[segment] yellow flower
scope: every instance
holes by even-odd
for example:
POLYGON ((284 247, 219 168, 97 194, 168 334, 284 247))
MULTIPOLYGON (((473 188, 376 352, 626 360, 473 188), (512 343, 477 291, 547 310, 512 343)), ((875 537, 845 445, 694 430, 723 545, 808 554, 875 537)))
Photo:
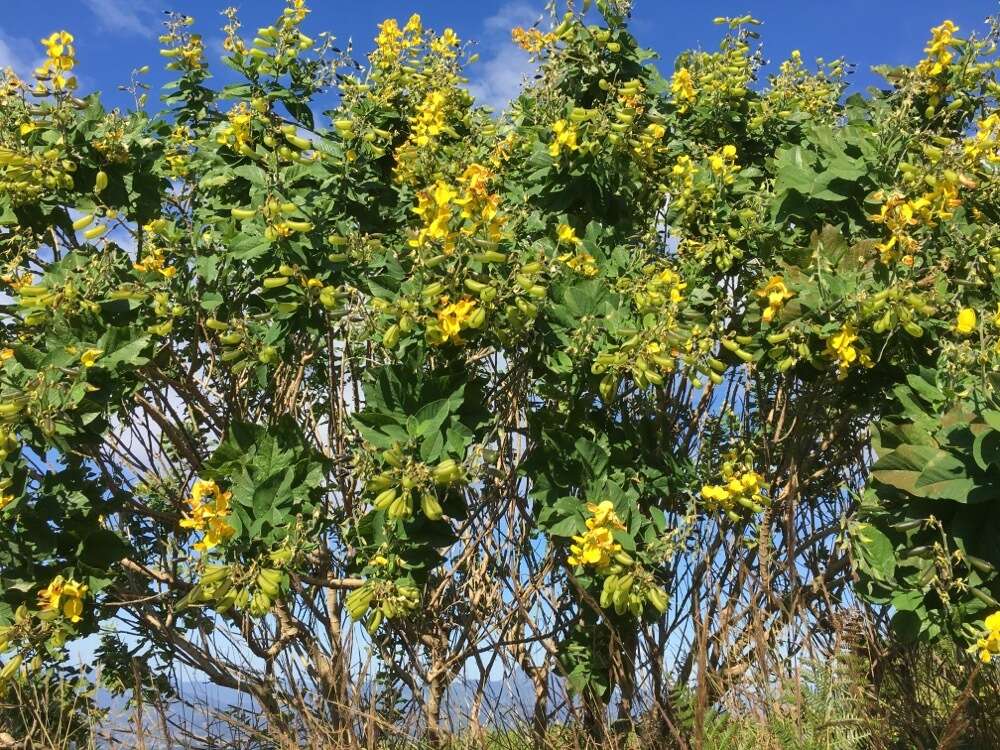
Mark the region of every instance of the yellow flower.
MULTIPOLYGON (((1 364, 12 358, 14 355, 14 350, 8 347, 6 348, 0 349, 0 364, 1 364)), ((998 316, 1000 316, 1000 312, 998 312, 998 316)))
POLYGON ((621 550, 621 546, 614 541, 611 531, 603 526, 587 531, 584 535, 578 535, 573 537, 574 544, 570 546, 570 554, 567 559, 570 564, 582 566, 589 565, 602 570, 610 565, 612 557, 621 550))
POLYGON ((573 151, 578 150, 577 131, 566 119, 561 119, 552 124, 552 130, 555 136, 554 140, 549 147, 549 153, 551 157, 555 159, 560 157, 563 149, 573 151))
POLYGON ((594 258, 591 254, 584 251, 581 251, 574 254, 566 254, 560 255, 558 259, 562 262, 566 264, 568 268, 586 278, 593 278, 600 272, 594 258))
POLYGON ((713 173, 723 178, 724 184, 730 184, 733 182, 735 173, 739 171, 740 167, 736 164, 737 151, 735 146, 730 144, 724 146, 709 156, 709 165, 713 173))
MULTIPOLYGON (((172 278, 176 273, 176 269, 168 265, 164 249, 156 247, 151 247, 146 250, 142 261, 133 263, 134 270, 145 273, 152 272, 157 272, 165 278, 172 278)), ((156 224, 150 223, 145 227, 148 229, 156 224)))
POLYGON ((754 470, 750 461, 738 462, 730 452, 721 466, 721 484, 705 484, 701 489, 701 495, 707 509, 715 511, 724 511, 735 520, 739 517, 736 512, 740 506, 758 512, 767 501, 767 497, 761 492, 764 485, 764 478, 754 470))
POLYGON ((546 47, 554 43, 557 37, 554 33, 543 33, 536 28, 525 29, 521 27, 515 27, 511 33, 512 41, 518 46, 530 53, 537 53, 546 47))
POLYGON ((696 97, 696 93, 692 76, 690 71, 686 68, 679 68, 674 75, 671 84, 671 92, 675 101, 679 104, 678 109, 681 112, 685 112, 689 104, 694 101, 696 97))
POLYGON ((984 663, 991 663, 994 654, 1000 653, 1000 610, 986 617, 984 625, 986 630, 985 637, 978 640, 975 647, 979 650, 979 658, 984 663))
POLYGON ((977 326, 977 316, 975 311, 971 308, 966 307, 959 310, 957 317, 955 327, 955 331, 960 335, 966 336, 972 334, 975 330, 977 326))
POLYGON ((438 207, 445 206, 453 200, 458 194, 453 188, 443 181, 438 181, 431 192, 431 196, 438 207))
POLYGON ((463 298, 457 302, 446 305, 438 311, 437 316, 438 325, 442 333, 442 342, 452 341, 461 342, 460 334, 462 329, 474 310, 477 302, 468 298, 463 298))
POLYGON ((415 35, 420 35, 423 30, 422 19, 420 15, 416 13, 411 15, 403 29, 404 33, 415 35))
POLYGON ((588 503, 586 507, 587 511, 593 515, 586 522, 588 529, 593 529, 598 526, 609 526, 621 530, 625 530, 625 526, 615 512, 614 505, 611 501, 606 500, 596 504, 592 503, 588 503))
POLYGON ((980 122, 975 136, 965 142, 965 157, 970 166, 977 167, 982 160, 993 167, 1000 163, 1000 142, 997 137, 1000 133, 1000 113, 994 112, 980 122))
POLYGON ((557 238, 559 243, 572 244, 579 244, 581 241, 577 235, 573 227, 567 224, 560 224, 557 228, 557 238))
POLYGON ((844 324, 840 331, 830 336, 827 340, 826 354, 834 360, 838 369, 838 379, 845 379, 852 364, 858 363, 864 367, 873 367, 874 365, 866 349, 857 347, 854 343, 859 339, 855 330, 850 324, 844 324))
POLYGON ((180 522, 181 527, 203 532, 203 538, 192 546, 195 550, 205 552, 217 546, 235 534, 235 529, 229 524, 227 519, 230 509, 231 492, 223 492, 214 481, 199 480, 193 485, 191 497, 187 501, 190 507, 190 513, 184 515, 180 522))
POLYGON ((591 565, 601 571, 610 566, 613 556, 621 551, 621 545, 614 541, 613 530, 624 530, 625 526, 614 511, 614 504, 610 501, 606 500, 596 504, 588 503, 586 507, 591 516, 585 522, 587 530, 584 534, 574 536, 567 561, 572 565, 579 566, 591 565))
POLYGON ((770 323, 788 300, 794 295, 786 286, 782 276, 779 275, 771 277, 765 286, 756 292, 757 296, 767 300, 767 306, 764 311, 763 316, 764 321, 770 323))
POLYGON ((238 152, 245 151, 251 147, 253 114, 246 102, 241 102, 229 111, 227 118, 227 123, 222 126, 217 137, 217 142, 221 145, 228 145, 238 152))
POLYGON ((856 360, 857 356, 857 352, 853 344, 857 337, 849 326, 845 326, 843 329, 829 338, 827 343, 829 351, 843 364, 848 366, 856 360))
POLYGON ((213 517, 208 519, 202 539, 191 546, 196 550, 203 552, 209 551, 230 538, 235 534, 235 530, 225 519, 217 517, 213 517))
POLYGON ((429 145, 443 132, 447 129, 446 110, 448 101, 444 92, 438 90, 429 92, 419 106, 416 115, 411 119, 412 129, 412 139, 419 147, 425 147, 429 145))
POLYGON ((438 243, 445 254, 450 254, 455 249, 454 234, 450 227, 454 212, 452 203, 459 193, 444 181, 439 180, 432 187, 417 194, 418 205, 411 210, 423 219, 424 225, 409 243, 413 247, 421 247, 432 241, 438 243))
POLYGON ((86 369, 92 367, 104 353, 102 349, 90 348, 83 352, 80 357, 80 361, 86 369))
POLYGON ((729 500, 730 494, 726 487, 717 485, 703 485, 701 493, 704 499, 722 504, 729 500))
POLYGON ((42 44, 46 47, 46 52, 49 57, 54 58, 59 58, 65 55, 73 55, 73 49, 72 45, 74 38, 71 34, 65 31, 61 31, 52 33, 47 39, 42 40, 42 44))
POLYGON ((597 504, 588 503, 586 507, 591 516, 585 523, 588 530, 585 534, 572 537, 576 544, 570 547, 571 554, 568 559, 572 565, 593 565, 599 568, 607 567, 610 563, 611 557, 622 549, 613 539, 613 529, 624 530, 625 526, 615 512, 613 502, 605 500, 597 504))
POLYGON ((67 77, 63 74, 75 68, 75 55, 74 38, 69 32, 59 31, 40 41, 46 50, 47 58, 40 67, 36 69, 36 76, 41 80, 50 80, 55 90, 71 89, 76 87, 76 79, 71 76, 67 77))
POLYGON ((925 50, 928 56, 917 65, 916 71, 924 76, 935 77, 942 74, 955 57, 949 48, 956 42, 954 35, 959 29, 951 20, 945 20, 942 24, 931 29, 932 37, 925 50))
POLYGON ((62 575, 58 575, 39 594, 39 606, 45 611, 62 611, 63 615, 73 623, 79 622, 82 618, 82 601, 88 590, 87 586, 71 579, 67 581, 62 575))
POLYGON ((988 616, 985 620, 985 626, 988 630, 1000 632, 1000 610, 988 616))

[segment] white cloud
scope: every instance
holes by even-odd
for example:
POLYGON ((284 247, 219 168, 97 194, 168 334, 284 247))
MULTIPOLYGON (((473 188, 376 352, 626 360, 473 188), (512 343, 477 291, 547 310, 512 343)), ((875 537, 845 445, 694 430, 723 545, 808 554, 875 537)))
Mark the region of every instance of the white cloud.
POLYGON ((0 69, 10 67, 22 78, 29 76, 32 70, 41 63, 42 58, 40 45, 24 38, 9 36, 0 26, 0 69))
POLYGON ((502 6, 497 13, 484 21, 481 45, 481 61, 470 68, 470 90, 478 104, 486 105, 500 111, 519 94, 523 81, 534 73, 536 67, 530 60, 528 54, 511 42, 510 31, 517 26, 531 27, 544 13, 522 2, 512 2, 502 6))
POLYGON ((494 35, 498 34, 508 37, 512 28, 516 26, 529 26, 541 18, 543 13, 523 2, 514 2, 503 5, 496 14, 486 19, 483 24, 485 33, 494 35))
POLYGON ((155 36, 160 31, 160 19, 154 10, 147 4, 147 0, 84 0, 85 4, 97 18, 101 28, 114 32, 134 34, 147 37, 155 36))

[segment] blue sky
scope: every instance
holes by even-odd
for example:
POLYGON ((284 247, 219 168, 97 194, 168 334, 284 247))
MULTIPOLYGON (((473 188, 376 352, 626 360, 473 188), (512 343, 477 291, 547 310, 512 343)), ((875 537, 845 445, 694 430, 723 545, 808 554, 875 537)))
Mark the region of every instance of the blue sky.
MULTIPOLYGON (((778 61, 798 47, 808 61, 820 56, 830 59, 842 55, 858 66, 853 85, 865 87, 878 80, 868 70, 873 63, 908 64, 919 58, 930 27, 949 17, 965 32, 982 29, 987 14, 1000 12, 998 0, 721 0, 701 2, 686 0, 636 0, 633 29, 642 44, 661 52, 661 66, 668 70, 676 53, 691 46, 715 48, 721 30, 712 24, 713 16, 752 13, 766 22, 761 29, 767 58, 778 61)), ((131 70, 148 63, 156 71, 163 66, 156 39, 165 8, 193 15, 211 53, 216 53, 222 39, 220 10, 228 4, 237 4, 249 32, 271 21, 283 7, 281 0, 55 0, 3 0, 0 18, 0 66, 12 65, 23 74, 40 59, 39 38, 63 27, 77 36, 81 90, 102 89, 111 105, 128 103, 116 86, 127 81, 131 70)), ((452 26, 462 38, 478 41, 482 60, 469 71, 474 93, 484 102, 498 106, 516 91, 519 80, 529 70, 525 55, 511 45, 508 32, 512 26, 529 24, 541 14, 545 0, 372 0, 365 2, 338 0, 311 0, 312 14, 306 25, 306 32, 331 31, 343 42, 352 37, 359 54, 367 53, 378 22, 389 15, 402 18, 419 11, 428 26, 452 26)), ((154 73, 148 80, 155 84, 168 79, 154 73)))

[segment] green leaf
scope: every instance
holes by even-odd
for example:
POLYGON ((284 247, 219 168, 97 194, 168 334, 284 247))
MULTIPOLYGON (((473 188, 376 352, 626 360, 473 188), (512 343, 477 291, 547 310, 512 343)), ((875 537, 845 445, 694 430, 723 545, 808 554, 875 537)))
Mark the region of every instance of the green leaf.
POLYGON ((270 250, 271 242, 265 238, 259 235, 255 235, 244 234, 238 236, 236 240, 231 243, 229 247, 229 253, 230 257, 240 260, 253 260, 263 256, 270 250))
POLYGON ((108 571, 115 564, 128 554, 129 547, 115 532, 105 529, 99 529, 89 534, 82 542, 78 558, 80 563, 89 567, 102 571, 108 571))
POLYGON ((596 478, 603 476, 610 460, 610 454, 604 447, 597 443, 584 438, 581 438, 576 441, 575 446, 577 452, 581 459, 589 477, 596 478))
POLYGON ((9 200, 4 198, 0 198, 0 225, 13 225, 18 223, 18 218, 14 212, 9 200))
POLYGON ((451 399, 440 399, 424 406, 414 415, 417 425, 416 435, 421 437, 429 435, 435 432, 439 432, 451 413, 452 403, 451 399))
POLYGON ((914 484, 914 494, 931 499, 947 499, 964 502, 975 485, 974 481, 967 477, 965 464, 946 451, 938 450, 920 473, 914 484))
POLYGON ((881 581, 890 581, 894 575, 896 561, 893 544, 885 534, 873 525, 865 523, 856 523, 851 530, 851 536, 855 543, 855 549, 860 555, 863 568, 874 577, 881 581))

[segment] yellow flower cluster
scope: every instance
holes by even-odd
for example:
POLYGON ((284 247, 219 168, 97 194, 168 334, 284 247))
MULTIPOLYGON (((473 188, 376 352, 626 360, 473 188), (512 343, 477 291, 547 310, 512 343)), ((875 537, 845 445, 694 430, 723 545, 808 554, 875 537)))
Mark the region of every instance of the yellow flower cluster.
POLYGON ((431 39, 430 46, 430 51, 431 55, 446 59, 453 59, 457 57, 460 39, 452 28, 445 28, 441 34, 431 39))
POLYGON ((435 343, 462 343, 461 335, 462 329, 479 327, 483 321, 481 314, 482 310, 477 308, 476 300, 466 297, 451 304, 448 297, 443 297, 441 301, 442 306, 437 313, 437 328, 440 333, 439 341, 435 338, 435 343))
POLYGON ((446 110, 447 98, 443 91, 437 90, 428 93, 411 119, 412 134, 411 138, 417 146, 424 148, 431 144, 440 134, 449 128, 447 120, 446 110))
POLYGON ((411 210, 423 220, 423 225, 409 242, 412 247, 419 248, 434 243, 444 254, 449 255, 454 252, 456 234, 450 227, 454 213, 453 200, 458 197, 458 191, 440 179, 432 188, 420 192, 417 197, 418 205, 411 210))
POLYGON ((233 536, 236 530, 227 521, 230 511, 231 491, 223 492, 214 481, 197 480, 192 489, 192 496, 187 500, 191 511, 183 516, 180 526, 204 533, 202 539, 194 544, 193 548, 201 552, 209 551, 233 536))
POLYGON ((221 145, 228 146, 238 153, 252 154, 252 129, 253 115, 252 111, 246 102, 240 102, 228 112, 226 122, 220 127, 217 137, 217 142, 221 145))
MULTIPOLYGON (((588 252, 578 249, 574 252, 564 253, 558 256, 558 260, 563 263, 574 272, 586 278, 592 278, 598 274, 599 270, 594 257, 588 252)), ((573 227, 567 224, 559 224, 556 231, 558 244, 577 247, 582 243, 573 227)))
POLYGON ((749 461, 739 462, 731 453, 723 463, 721 469, 721 482, 717 484, 707 484, 702 487, 701 496, 706 508, 711 511, 722 511, 735 520, 739 518, 737 505, 759 514, 767 502, 767 498, 762 491, 765 485, 762 476, 753 469, 749 461))
MULTIPOLYGON (((0 428, 0 462, 4 461, 19 449, 18 439, 14 431, 0 428)), ((14 480, 9 476, 1 476, 0 481, 0 512, 14 501, 15 497, 12 491, 14 480)), ((14 357, 14 351, 9 348, 0 349, 0 367, 6 362, 14 357)))
POLYGON ((931 29, 932 37, 925 49, 927 57, 919 62, 916 68, 917 73, 922 76, 932 78, 939 76, 945 71, 954 59, 954 54, 951 48, 956 44, 955 33, 960 29, 950 20, 946 20, 940 25, 931 29))
POLYGON ((984 164, 994 169, 1000 164, 1000 113, 994 112, 977 124, 977 131, 973 137, 965 141, 964 148, 964 154, 966 162, 971 168, 977 168, 984 164))
POLYGON ((579 245, 581 241, 573 227, 567 224, 559 224, 556 231, 557 235, 557 240, 560 244, 579 245))
POLYGON ((851 367, 856 364, 869 368, 875 366, 866 347, 857 347, 858 336, 855 328, 849 324, 844 324, 840 330, 827 338, 825 354, 836 363, 838 380, 846 378, 851 367))
POLYGON ((149 246, 144 250, 142 258, 133 264, 134 270, 144 273, 157 273, 166 279, 172 278, 176 273, 176 268, 169 265, 166 255, 166 250, 156 244, 157 237, 161 237, 168 226, 168 222, 163 218, 146 223, 143 227, 149 246))
POLYGON ((148 249, 145 253, 142 260, 133 264, 134 270, 146 273, 158 273, 163 277, 168 279, 173 277, 176 273, 176 268, 167 264, 167 260, 165 254, 165 250, 155 246, 148 249))
POLYGON ((511 33, 512 41, 518 46, 530 53, 538 53, 545 48, 554 44, 558 37, 554 32, 543 33, 536 28, 525 29, 521 27, 515 27, 511 33))
POLYGON ((694 177, 697 172, 697 168, 690 156, 686 154, 680 154, 671 169, 671 177, 672 185, 679 189, 675 191, 677 195, 693 191, 694 181, 694 177))
POLYGON ((666 304, 677 305, 683 301, 683 293, 688 285, 676 271, 669 267, 661 267, 656 264, 652 264, 643 269, 646 276, 646 282, 634 291, 633 297, 638 311, 643 314, 662 309, 666 304))
POLYGON ((726 185, 732 184, 735 178, 735 174, 740 171, 740 167, 736 164, 737 152, 735 145, 730 144, 724 146, 716 151, 708 157, 709 165, 713 173, 721 178, 726 185))
POLYGON ((559 159, 565 150, 571 152, 578 150, 578 132, 576 127, 571 123, 565 119, 560 119, 552 124, 552 130, 554 137, 549 146, 549 154, 554 159, 559 159))
POLYGON ((580 250, 575 253, 561 254, 558 259, 574 272, 586 278, 593 278, 598 274, 599 269, 596 263, 596 259, 588 252, 580 250))
POLYGON ((239 34, 239 30, 241 25, 237 17, 237 9, 234 7, 229 7, 223 10, 223 14, 227 19, 227 23, 223 26, 223 30, 226 34, 223 44, 223 49, 227 52, 239 54, 246 54, 248 49, 246 44, 239 34))
POLYGON ((76 623, 82 619, 83 601, 88 591, 88 586, 72 579, 67 580, 61 575, 57 575, 39 594, 39 606, 45 611, 61 612, 63 616, 71 622, 76 623))
POLYGON ((91 141, 93 148, 102 154, 104 158, 113 163, 123 164, 130 159, 129 147, 126 138, 127 120, 117 112, 110 112, 98 128, 100 135, 91 141))
POLYGON ((671 82, 671 92, 678 112, 683 113, 687 111, 689 107, 696 99, 696 91, 693 78, 689 69, 685 67, 681 67, 675 72, 671 82))
POLYGON ((375 48, 370 57, 371 62, 378 68, 388 68, 397 65, 405 52, 411 52, 421 46, 423 42, 423 27, 421 17, 417 14, 413 14, 401 30, 397 19, 386 19, 378 26, 379 32, 375 39, 375 48))
POLYGON ((459 177, 455 187, 440 179, 431 187, 417 194, 417 206, 412 209, 422 220, 422 225, 410 240, 409 245, 417 249, 431 246, 445 255, 450 255, 455 251, 457 240, 462 236, 473 236, 485 231, 485 239, 496 241, 500 240, 503 221, 499 213, 499 195, 490 193, 488 187, 491 174, 488 169, 478 164, 470 164, 459 177))
POLYGON ((985 622, 986 636, 978 640, 976 645, 981 662, 986 663, 991 663, 994 655, 1000 653, 1000 612, 996 612, 986 617, 985 622))
POLYGON ((453 202, 461 209, 460 216, 470 223, 461 230, 467 235, 475 234, 482 227, 486 227, 488 238, 492 241, 499 240, 502 223, 498 218, 500 196, 489 192, 489 183, 492 178, 492 174, 489 169, 482 165, 474 163, 468 166, 458 178, 458 182, 464 193, 453 202))
POLYGON ((911 226, 919 224, 914 215, 916 206, 899 193, 891 195, 882 205, 879 214, 871 215, 868 219, 875 223, 883 224, 890 233, 890 237, 876 245, 880 253, 882 262, 888 264, 892 262, 902 253, 902 257, 907 260, 907 265, 911 264, 913 256, 919 245, 918 241, 911 236, 909 230, 911 226))
MULTIPOLYGON (((954 173, 947 173, 934 178, 934 188, 911 200, 899 192, 894 192, 882 203, 879 213, 868 217, 871 222, 885 225, 891 236, 876 245, 883 263, 890 263, 898 259, 906 265, 913 266, 915 253, 919 250, 920 242, 913 236, 911 228, 919 226, 934 228, 938 223, 951 219, 955 208, 962 206, 958 191, 963 177, 954 173)), ((901 168, 905 172, 914 170, 911 164, 901 168)))
MULTIPOLYGON (((455 134, 453 124, 463 121, 472 98, 459 87, 460 79, 458 57, 461 41, 454 31, 448 27, 439 36, 425 30, 420 15, 413 14, 402 29, 396 19, 387 19, 380 24, 375 49, 370 56, 373 72, 370 83, 358 87, 358 91, 374 98, 381 104, 411 112, 409 137, 395 150, 395 178, 401 182, 415 182, 422 156, 446 134, 455 134)), ((374 132, 381 137, 389 138, 389 133, 374 132)))
POLYGON ((778 275, 772 277, 763 288, 757 290, 756 295, 767 302, 762 317, 765 323, 771 323, 787 301, 795 295, 787 287, 782 276, 778 275))
POLYGON ((574 536, 567 561, 573 566, 590 566, 601 572, 609 568, 615 555, 621 552, 621 545, 614 541, 613 530, 624 530, 625 526, 615 512, 612 501, 605 500, 598 504, 588 503, 586 507, 591 516, 586 522, 587 531, 582 535, 574 536))
POLYGON ((39 82, 47 81, 51 83, 53 89, 59 91, 75 89, 77 84, 76 78, 70 74, 76 64, 75 55, 74 39, 73 35, 65 31, 57 31, 41 41, 46 51, 46 58, 42 65, 36 69, 35 74, 39 82))

